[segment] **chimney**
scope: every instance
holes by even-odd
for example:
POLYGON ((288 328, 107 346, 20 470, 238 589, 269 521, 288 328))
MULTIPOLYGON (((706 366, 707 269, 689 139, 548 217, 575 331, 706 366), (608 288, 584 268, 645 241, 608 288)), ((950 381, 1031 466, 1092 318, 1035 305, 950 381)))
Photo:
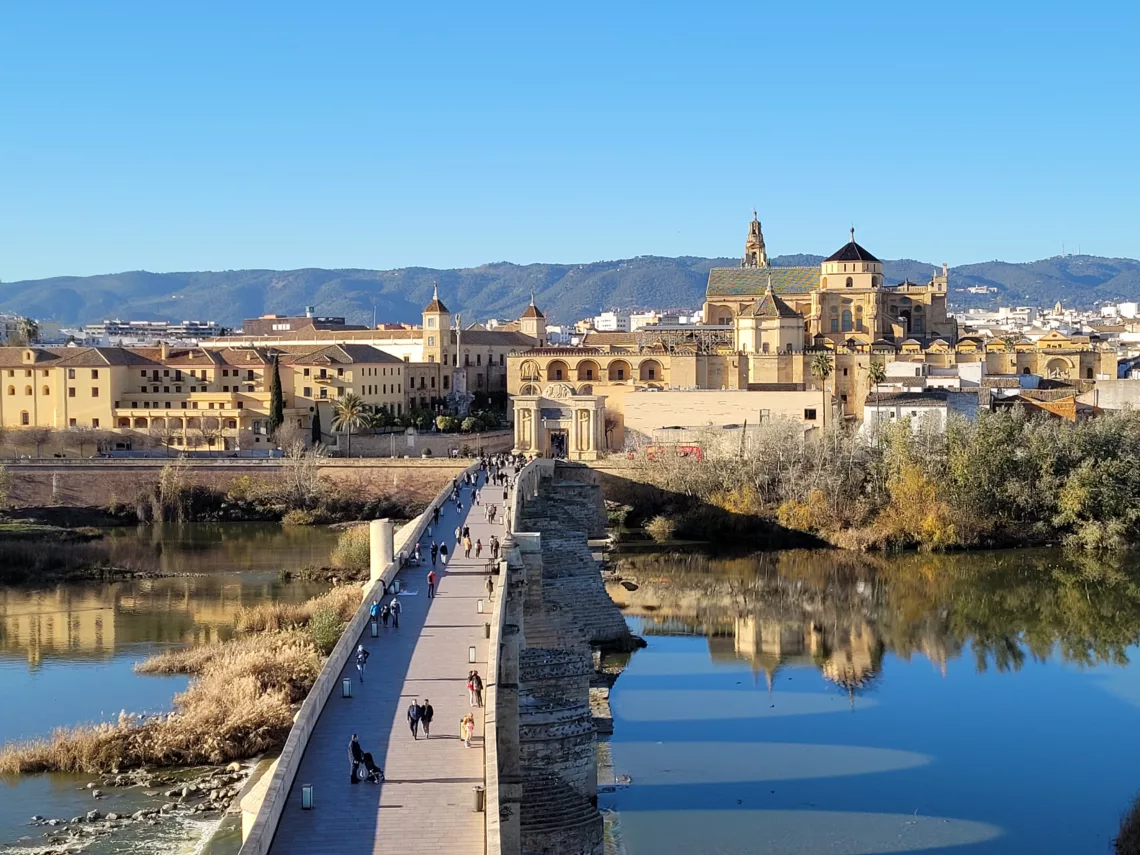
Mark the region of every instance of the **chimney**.
POLYGON ((169 351, 167 342, 164 340, 160 342, 160 359, 164 362, 168 359, 169 351))
POLYGON ((305 317, 310 319, 314 317, 315 311, 315 306, 305 306, 305 317))

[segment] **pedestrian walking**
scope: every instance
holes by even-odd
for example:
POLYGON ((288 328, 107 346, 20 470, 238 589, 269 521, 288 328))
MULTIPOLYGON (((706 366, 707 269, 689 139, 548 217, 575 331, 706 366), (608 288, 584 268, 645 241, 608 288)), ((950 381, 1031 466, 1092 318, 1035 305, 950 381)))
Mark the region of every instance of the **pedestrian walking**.
POLYGON ((433 509, 433 523, 438 525, 440 516, 440 510, 438 506, 433 509))
POLYGON ((364 682, 364 675, 366 664, 370 654, 361 644, 357 647, 356 658, 356 666, 358 670, 361 682, 364 682))
POLYGON ((483 689, 483 683, 480 677, 476 671, 472 671, 472 682, 475 706, 482 707, 483 705, 482 693, 483 689))
POLYGON ((481 552, 483 548, 483 546, 480 539, 476 539, 475 546, 475 552, 477 560, 481 556, 481 552))
POLYGON ((398 628, 399 624, 399 616, 402 610, 402 603, 394 596, 390 604, 390 610, 393 622, 393 628, 398 628))
POLYGON ((467 682, 467 687, 469 694, 469 706, 475 707, 474 679, 475 671, 471 670, 469 674, 467 682))
POLYGON ((427 596, 429 600, 435 597, 435 593, 436 575, 433 569, 427 574, 428 592, 427 596))
POLYGON ((485 585, 487 593, 489 599, 493 594, 494 583, 492 575, 488 575, 486 580, 485 585))
POLYGON ((379 615, 380 604, 378 600, 374 599, 371 604, 369 610, 370 619, 374 621, 378 619, 379 615))
POLYGON ((349 748, 349 756, 351 765, 350 776, 350 783, 358 783, 357 773, 359 767, 363 761, 363 752, 359 744, 357 733, 352 733, 349 748))
POLYGON ((440 548, 440 560, 442 565, 446 566, 448 555, 448 548, 445 542, 440 548))
POLYGON ((433 708, 430 704, 430 700, 426 698, 422 706, 421 704, 420 721, 421 725, 426 738, 430 738, 430 727, 434 714, 433 708))
POLYGON ((464 557, 469 559, 471 556, 472 544, 469 536, 465 536, 463 539, 464 557))
POLYGON ((455 531, 455 539, 458 544, 462 537, 462 525, 456 526, 455 531))
POLYGON ((391 615, 390 608, 388 604, 384 604, 381 608, 381 619, 385 628, 389 625, 389 620, 391 615))
POLYGON ((468 525, 464 524, 462 527, 462 534, 464 538, 470 538, 470 529, 468 525))
POLYGON ((418 566, 421 562, 421 545, 417 542, 414 547, 413 552, 413 558, 414 564, 418 566))
POLYGON ((468 712, 460 722, 461 737, 464 741, 465 747, 470 748, 472 739, 474 734, 474 716, 468 712))
POLYGON ((430 547, 430 552, 431 560, 433 568, 436 566, 438 554, 439 554, 439 547, 437 543, 433 540, 430 547))
POLYGON ((418 740, 418 729, 422 711, 416 699, 414 698, 407 711, 407 718, 409 726, 414 738, 418 740))

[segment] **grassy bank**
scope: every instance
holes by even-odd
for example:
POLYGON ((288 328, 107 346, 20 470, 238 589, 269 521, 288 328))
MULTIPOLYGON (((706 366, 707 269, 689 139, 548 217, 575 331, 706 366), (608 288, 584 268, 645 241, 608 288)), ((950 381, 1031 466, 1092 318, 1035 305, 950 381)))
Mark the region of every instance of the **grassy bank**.
POLYGON ((186 674, 194 677, 187 690, 175 696, 170 715, 145 719, 122 715, 117 722, 57 729, 49 738, 9 744, 0 749, 0 775, 54 771, 96 773, 112 769, 218 764, 281 748, 288 734, 296 707, 312 687, 327 654, 361 601, 362 588, 344 585, 299 605, 272 604, 243 610, 237 621, 242 634, 227 642, 160 654, 136 665, 139 674, 186 674))
POLYGON ((657 516, 673 524, 677 537, 744 541, 751 545, 783 547, 823 542, 858 550, 924 549, 941 550, 1056 543, 1089 550, 1118 549, 1140 544, 1140 412, 1121 412, 1075 423, 1028 415, 1021 409, 980 414, 976 423, 953 417, 944 432, 913 431, 908 420, 885 427, 875 436, 861 435, 843 424, 805 439, 798 423, 765 423, 739 448, 698 458, 659 451, 630 463, 630 476, 606 495, 634 508, 627 521, 634 526, 657 516))

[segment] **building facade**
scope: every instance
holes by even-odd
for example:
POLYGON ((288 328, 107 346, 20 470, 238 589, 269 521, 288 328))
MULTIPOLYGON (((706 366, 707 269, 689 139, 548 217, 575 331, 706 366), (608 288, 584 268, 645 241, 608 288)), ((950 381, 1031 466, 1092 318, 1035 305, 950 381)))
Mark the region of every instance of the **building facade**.
POLYGON ((770 264, 759 220, 753 216, 740 267, 710 270, 701 325, 650 326, 635 332, 585 332, 580 347, 538 347, 508 356, 508 390, 511 395, 537 395, 550 383, 568 384, 579 395, 602 395, 616 428, 606 431, 610 449, 623 447, 625 395, 636 390, 736 390, 760 393, 754 401, 742 398, 736 423, 765 409, 762 394, 817 390, 831 395, 840 418, 862 418, 865 398, 874 390, 869 378, 870 364, 915 363, 918 375, 1036 375, 1069 382, 1083 392, 1100 378, 1116 377, 1116 353, 1095 347, 1087 336, 1067 336, 1054 332, 1035 340, 990 341, 959 336, 957 324, 946 310, 948 267, 935 270, 927 284, 885 282, 882 262, 854 240, 853 230, 849 241, 816 267, 774 267, 770 264), (821 353, 830 367, 825 377, 814 373, 821 353), (978 364, 977 370, 960 370, 958 366, 978 364))

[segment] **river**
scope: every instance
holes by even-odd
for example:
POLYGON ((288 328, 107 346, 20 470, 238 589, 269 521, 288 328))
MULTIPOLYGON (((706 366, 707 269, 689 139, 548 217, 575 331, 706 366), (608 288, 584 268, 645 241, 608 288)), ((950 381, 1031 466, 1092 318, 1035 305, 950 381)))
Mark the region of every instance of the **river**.
POLYGON ((612 849, 624 855, 859 855, 926 851, 976 855, 1109 853, 1121 817, 1140 788, 1140 648, 1140 562, 1134 556, 1107 562, 1067 558, 1058 551, 1022 550, 1002 553, 865 559, 836 552, 791 552, 724 561, 695 556, 628 556, 618 559, 629 584, 607 586, 648 647, 633 654, 611 695, 615 732, 609 747, 619 786, 600 800, 611 813, 612 849))
MULTIPOLYGON (((187 685, 187 677, 136 676, 132 664, 156 652, 230 637, 235 615, 240 607, 273 600, 301 601, 328 589, 327 583, 280 580, 279 571, 326 563, 337 536, 327 528, 283 528, 276 524, 170 524, 109 530, 103 541, 114 565, 199 575, 100 583, 73 583, 41 588, 0 588, 0 742, 48 735, 53 728, 115 719, 120 711, 155 712, 169 709, 173 696, 187 685)), ((31 815, 69 819, 96 807, 84 786, 92 777, 51 774, 0 779, 0 851, 26 854, 41 851, 43 829, 28 827, 31 815)), ((213 826, 212 822, 189 821, 114 835, 94 843, 83 851, 97 855, 127 851, 192 852, 213 826)), ((114 790, 96 806, 103 811, 132 812, 148 805, 138 790, 114 790)))

